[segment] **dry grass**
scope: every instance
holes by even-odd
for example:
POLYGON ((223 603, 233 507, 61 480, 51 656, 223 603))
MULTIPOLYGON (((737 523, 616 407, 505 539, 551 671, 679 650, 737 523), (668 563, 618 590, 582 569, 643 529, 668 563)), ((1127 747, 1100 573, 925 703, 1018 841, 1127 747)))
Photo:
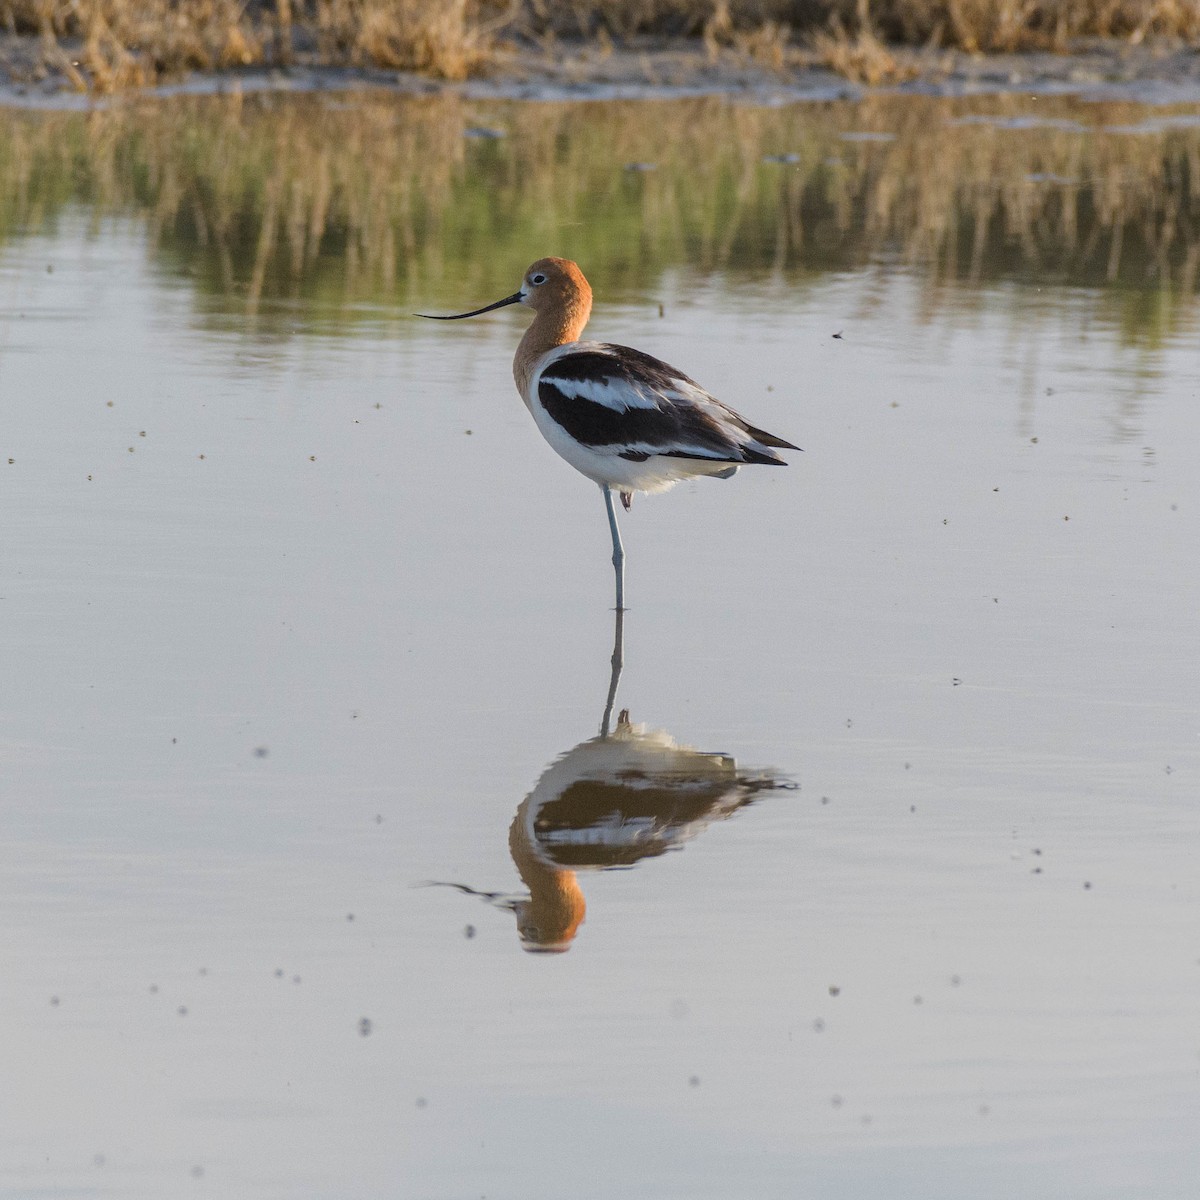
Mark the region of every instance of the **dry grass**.
POLYGON ((901 63, 892 51, 880 41, 869 27, 865 27, 852 34, 848 33, 835 18, 829 31, 820 30, 811 36, 811 45, 822 64, 851 80, 873 86, 900 82, 918 74, 915 64, 901 63))
POLYGON ((1137 43, 1152 35, 1192 39, 1200 35, 1200 6, 1193 0, 868 0, 840 0, 837 16, 860 27, 868 25, 888 40, 911 45, 935 44, 973 51, 1004 52, 1038 49, 1065 50, 1073 39, 1088 37, 1122 38, 1137 43))
POLYGON ((627 38, 638 34, 721 37, 727 32, 760 30, 765 26, 783 27, 797 24, 802 10, 818 11, 823 6, 788 0, 524 0, 518 20, 524 29, 543 34, 547 32, 566 37, 594 37, 602 30, 612 37, 627 38))
POLYGON ((211 71, 251 65, 286 65, 293 61, 298 42, 308 56, 327 63, 412 70, 448 79, 463 79, 490 57, 498 5, 490 0, 285 0, 248 4, 241 0, 0 0, 0 23, 13 31, 39 35, 47 67, 64 72, 77 87, 109 92, 149 84, 191 70, 211 71))
POLYGON ((2 0, 0 18, 11 29, 39 34, 47 63, 64 71, 76 86, 110 91, 152 83, 162 76, 193 69, 212 70, 247 64, 260 58, 261 46, 238 0, 183 0, 170 4, 133 4, 120 0, 94 0, 90 4, 68 0, 2 0), (69 38, 70 49, 60 42, 69 38))
POLYGON ((490 59, 497 21, 488 19, 488 10, 473 0, 320 0, 313 6, 314 22, 323 57, 359 65, 421 72, 448 79, 461 79, 476 71, 490 59))
POLYGON ((1137 44, 1153 36, 1189 39, 1200 37, 1200 4, 1194 0, 831 0, 826 26, 811 33, 809 42, 825 65, 857 81, 873 85, 911 77, 914 67, 900 64, 888 46, 945 47, 971 52, 1004 53, 1040 50, 1067 51, 1073 41, 1085 38, 1114 38, 1137 44))
POLYGON ((554 45, 563 37, 600 43, 644 34, 701 38, 713 56, 731 51, 780 70, 796 61, 795 46, 807 42, 833 68, 867 82, 886 82, 904 74, 888 47, 898 45, 958 47, 969 51, 1062 50, 1078 37, 1115 37, 1137 42, 1153 36, 1200 39, 1200 4, 1195 0, 0 0, 0 23, 10 31, 39 35, 45 67, 65 74, 76 87, 110 91, 147 84, 190 70, 210 71, 249 65, 287 65, 296 60, 416 71, 457 80, 488 67, 505 39, 554 45))

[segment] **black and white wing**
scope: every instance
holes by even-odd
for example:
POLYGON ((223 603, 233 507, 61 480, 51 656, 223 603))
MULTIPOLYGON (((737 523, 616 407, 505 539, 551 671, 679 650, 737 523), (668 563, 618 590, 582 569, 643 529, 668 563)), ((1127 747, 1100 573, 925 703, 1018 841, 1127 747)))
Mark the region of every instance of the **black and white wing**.
POLYGON ((745 464, 786 465, 773 449, 799 449, 787 441, 756 428, 685 375, 659 359, 626 346, 602 343, 579 343, 554 358, 541 370, 537 384, 537 397, 548 416, 573 440, 599 454, 611 454, 636 462, 656 456, 745 464))

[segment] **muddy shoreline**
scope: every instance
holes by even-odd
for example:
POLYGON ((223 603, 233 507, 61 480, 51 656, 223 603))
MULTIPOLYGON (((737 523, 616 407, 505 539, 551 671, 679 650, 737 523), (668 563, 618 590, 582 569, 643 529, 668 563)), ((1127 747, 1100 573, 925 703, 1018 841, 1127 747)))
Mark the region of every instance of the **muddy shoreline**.
MULTIPOLYGON (((1143 45, 1098 41, 1079 44, 1069 54, 1037 53, 973 55, 962 52, 889 48, 897 67, 894 80, 871 87, 848 79, 823 66, 816 55, 797 52, 781 70, 729 51, 714 55, 696 41, 647 39, 617 49, 562 43, 555 55, 511 47, 501 52, 485 75, 462 82, 447 82, 411 73, 330 65, 310 58, 289 66, 194 74, 154 87, 108 96, 79 90, 64 71, 45 68, 37 39, 3 34, 0 38, 0 105, 12 108, 81 109, 109 104, 120 98, 251 91, 344 91, 365 88, 392 90, 400 94, 455 93, 477 99, 584 100, 663 98, 699 95, 722 95, 765 104, 857 98, 875 92, 954 96, 1021 92, 1042 95, 1076 95, 1089 100, 1121 100, 1153 104, 1200 104, 1200 49, 1171 44, 1143 45)), ((79 48, 63 43, 64 62, 79 48)))

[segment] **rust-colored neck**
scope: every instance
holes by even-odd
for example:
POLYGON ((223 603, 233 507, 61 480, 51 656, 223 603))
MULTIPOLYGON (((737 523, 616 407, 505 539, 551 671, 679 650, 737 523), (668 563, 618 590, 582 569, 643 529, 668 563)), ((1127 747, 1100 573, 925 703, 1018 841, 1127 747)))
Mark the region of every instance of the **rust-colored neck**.
POLYGON ((542 857, 537 846, 530 841, 526 825, 530 800, 528 796, 520 806, 510 827, 509 838, 510 852, 522 880, 530 891, 530 899, 525 907, 523 938, 543 947, 566 949, 573 939, 586 914, 586 902, 574 871, 552 865, 542 857))
POLYGON ((563 287, 536 295, 535 318, 520 341, 514 360, 514 376, 518 390, 523 398, 527 398, 527 390, 537 364, 543 355, 558 346, 578 341, 590 315, 592 298, 590 289, 580 273, 579 280, 582 286, 563 287))

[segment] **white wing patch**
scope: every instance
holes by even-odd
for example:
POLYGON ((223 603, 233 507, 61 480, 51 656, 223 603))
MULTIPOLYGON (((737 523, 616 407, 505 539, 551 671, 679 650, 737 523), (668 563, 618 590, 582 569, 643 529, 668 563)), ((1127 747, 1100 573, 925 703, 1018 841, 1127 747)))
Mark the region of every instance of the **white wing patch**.
MULTIPOLYGON (((554 386, 566 397, 599 404, 616 412, 622 412, 634 408, 658 408, 660 396, 650 389, 631 385, 629 380, 620 378, 600 379, 573 378, 555 371, 553 379, 554 386)), ((569 372, 570 364, 569 359, 559 367, 559 371, 569 372)))
POLYGON ((559 453, 588 473, 575 459, 585 455, 590 462, 618 458, 649 472, 656 459, 658 472, 676 477, 697 472, 697 464, 704 463, 703 473, 713 473, 712 463, 784 463, 760 438, 769 436, 749 426, 741 417, 669 364, 626 346, 582 341, 555 348, 546 356, 530 383, 529 403, 541 430, 559 453))

